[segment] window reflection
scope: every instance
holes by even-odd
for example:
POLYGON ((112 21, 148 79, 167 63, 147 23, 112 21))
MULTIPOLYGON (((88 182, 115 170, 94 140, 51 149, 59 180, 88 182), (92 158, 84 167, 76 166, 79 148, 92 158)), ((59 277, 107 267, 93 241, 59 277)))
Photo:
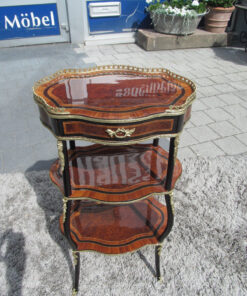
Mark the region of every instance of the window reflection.
MULTIPOLYGON (((156 175, 157 173, 162 174, 161 162, 158 161, 156 153, 152 153, 152 151, 146 151, 140 155, 140 153, 131 153, 119 155, 101 155, 77 157, 77 161, 76 163, 79 171, 80 171, 77 177, 74 181, 77 185, 102 186, 106 186, 108 185, 112 186, 117 185, 116 188, 122 185, 132 185, 137 184, 143 182, 148 182, 154 177, 149 174, 151 169, 156 175)), ((73 176, 73 169, 72 171, 72 178, 73 176)), ((73 166, 73 160, 72 163, 73 166)))
POLYGON ((52 91, 54 95, 59 95, 65 104, 85 104, 98 105, 103 103, 110 107, 117 105, 116 99, 132 99, 132 100, 126 102, 127 105, 133 103, 133 99, 135 104, 142 102, 146 98, 156 98, 157 100, 170 98, 170 97, 178 92, 180 88, 175 83, 168 81, 161 77, 151 77, 128 75, 104 75, 100 76, 66 79, 59 81, 52 91), (136 101, 139 97, 141 101, 136 101), (105 99, 108 100, 101 101, 105 99))

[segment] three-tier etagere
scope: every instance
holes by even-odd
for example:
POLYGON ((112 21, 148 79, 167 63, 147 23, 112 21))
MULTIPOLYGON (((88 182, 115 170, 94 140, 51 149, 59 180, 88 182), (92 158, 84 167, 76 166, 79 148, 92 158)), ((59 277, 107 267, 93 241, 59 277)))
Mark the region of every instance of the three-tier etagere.
POLYGON ((160 280, 160 258, 161 244, 171 230, 173 223, 173 191, 176 181, 181 174, 182 168, 177 156, 179 137, 184 125, 190 118, 192 102, 195 98, 195 86, 193 82, 166 69, 146 69, 128 66, 102 66, 94 68, 77 70, 63 70, 39 81, 33 86, 34 98, 39 108, 41 122, 53 133, 57 140, 59 158, 50 168, 50 177, 62 192, 64 208, 60 221, 60 229, 68 240, 72 249, 75 266, 75 277, 73 287, 73 296, 78 292, 80 263, 80 252, 89 250, 109 254, 120 254, 134 251, 146 245, 155 245, 156 276, 160 280), (165 151, 159 144, 159 137, 170 137, 169 152, 165 151), (77 144, 81 140, 95 143, 84 147, 77 144), (165 198, 165 205, 156 199, 157 195, 165 198), (140 143, 152 139, 150 144, 140 143))

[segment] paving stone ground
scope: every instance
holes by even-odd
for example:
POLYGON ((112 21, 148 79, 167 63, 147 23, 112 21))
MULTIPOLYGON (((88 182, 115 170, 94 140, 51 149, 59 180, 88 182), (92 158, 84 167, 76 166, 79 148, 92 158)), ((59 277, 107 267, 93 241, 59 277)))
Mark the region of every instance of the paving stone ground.
MULTIPOLYGON (((53 159, 57 157, 56 141, 51 133, 43 127, 39 121, 39 116, 32 97, 32 86, 35 81, 56 71, 65 68, 83 68, 98 65, 116 64, 133 65, 141 67, 163 67, 185 76, 196 82, 197 86, 197 100, 193 105, 192 117, 190 122, 186 125, 180 141, 180 147, 178 156, 182 159, 186 157, 194 157, 198 154, 206 157, 211 156, 243 154, 247 152, 247 55, 242 48, 213 48, 193 49, 147 52, 134 44, 90 46, 85 47, 66 44, 56 44, 0 49, 0 120, 1 124, 0 133, 0 172, 22 171, 48 168, 53 159)), ((162 139, 161 144, 167 147, 167 139, 162 139)))

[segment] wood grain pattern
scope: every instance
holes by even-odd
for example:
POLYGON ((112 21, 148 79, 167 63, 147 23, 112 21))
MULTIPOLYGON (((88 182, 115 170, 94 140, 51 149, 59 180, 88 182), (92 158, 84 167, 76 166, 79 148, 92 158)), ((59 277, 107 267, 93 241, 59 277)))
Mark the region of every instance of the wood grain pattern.
MULTIPOLYGON (((168 157, 168 153, 159 146, 155 147, 150 144, 137 144, 133 145, 120 147, 96 145, 92 145, 87 147, 78 147, 74 150, 69 150, 69 167, 72 193, 70 197, 77 198, 81 197, 95 199, 104 202, 127 202, 134 201, 155 193, 165 193, 164 185, 166 180, 168 157)), ((50 170, 50 175, 51 179, 60 189, 63 193, 63 179, 59 172, 59 164, 58 159, 52 166, 50 170)), ((175 166, 172 183, 172 189, 176 181, 181 174, 182 170, 181 163, 177 160, 175 166)))
MULTIPOLYGON (((67 121, 63 122, 64 134, 70 136, 76 136, 80 135, 91 138, 100 139, 105 139, 116 140, 116 138, 111 138, 106 132, 107 129, 116 130, 119 128, 131 129, 135 129, 134 133, 130 137, 131 140, 138 138, 143 137, 154 134, 169 133, 173 133, 174 119, 167 119, 161 118, 163 119, 159 119, 146 122, 136 123, 130 125, 126 125, 122 124, 117 126, 108 124, 100 125, 96 123, 85 122, 77 121, 67 121)), ((124 140, 128 140, 128 138, 124 138, 124 140)))
MULTIPOLYGON (((73 206, 71 212, 71 223, 70 223, 72 238, 76 244, 79 251, 87 250, 91 250, 107 254, 119 254, 133 251, 148 244, 158 244, 160 235, 163 233, 167 225, 167 208, 152 197, 148 199, 131 204, 125 205, 111 205, 99 204, 92 202, 73 202, 73 206)), ((63 233, 62 215, 60 221, 60 228, 63 233)))
POLYGON ((40 116, 40 121, 58 137, 69 138, 83 138, 93 142, 97 142, 111 145, 119 142, 120 146, 124 141, 125 144, 142 141, 144 139, 151 139, 162 136, 176 134, 182 131, 184 124, 189 120, 191 111, 191 106, 189 106, 185 114, 185 115, 155 118, 138 122, 128 123, 117 123, 112 124, 106 123, 90 122, 85 120, 73 119, 75 120, 56 119, 49 116, 49 113, 45 112, 43 107, 39 106, 40 116), (118 128, 135 129, 134 133, 129 137, 125 137, 121 139, 114 137, 110 137, 106 130, 109 129, 116 131, 118 128))
POLYGON ((47 81, 37 83, 34 88, 34 94, 39 101, 51 113, 58 114, 64 114, 64 117, 69 116, 81 116, 98 121, 105 120, 126 120, 142 118, 150 116, 159 117, 158 115, 165 113, 172 108, 178 108, 184 105, 190 97, 195 91, 195 86, 191 81, 169 72, 161 69, 154 72, 143 69, 137 70, 131 70, 111 69, 107 67, 103 70, 88 71, 82 72, 75 70, 74 72, 65 70, 61 73, 56 74, 47 81))

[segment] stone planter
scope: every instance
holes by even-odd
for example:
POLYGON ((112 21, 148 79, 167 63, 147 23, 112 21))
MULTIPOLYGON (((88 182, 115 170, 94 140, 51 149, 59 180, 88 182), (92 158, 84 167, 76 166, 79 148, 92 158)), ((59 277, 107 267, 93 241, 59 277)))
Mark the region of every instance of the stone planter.
POLYGON ((202 14, 198 14, 197 16, 191 16, 169 15, 162 14, 154 12, 151 12, 150 15, 152 22, 154 26, 154 30, 160 33, 178 35, 189 35, 194 33, 197 28, 199 23, 201 19, 206 13, 202 14))
POLYGON ((210 10, 208 14, 206 15, 205 20, 205 30, 214 33, 224 33, 228 24, 229 21, 232 13, 235 8, 234 6, 232 7, 227 8, 217 7, 211 7, 209 8, 210 10))

